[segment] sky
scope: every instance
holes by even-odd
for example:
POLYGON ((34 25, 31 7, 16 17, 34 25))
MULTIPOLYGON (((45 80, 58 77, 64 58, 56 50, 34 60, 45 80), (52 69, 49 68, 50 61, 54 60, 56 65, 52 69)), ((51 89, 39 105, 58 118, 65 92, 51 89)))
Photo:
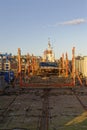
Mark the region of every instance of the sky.
POLYGON ((75 47, 76 49, 76 55, 87 56, 87 0, 0 0, 0 53, 12 53, 13 55, 17 54, 17 49, 20 48, 21 50, 21 54, 25 54, 29 53, 30 55, 32 54, 38 56, 42 56, 45 49, 47 49, 48 45, 48 41, 49 39, 55 53, 56 58, 57 58, 61 57, 62 53, 68 53, 68 57, 71 58, 72 54, 72 48, 75 47))

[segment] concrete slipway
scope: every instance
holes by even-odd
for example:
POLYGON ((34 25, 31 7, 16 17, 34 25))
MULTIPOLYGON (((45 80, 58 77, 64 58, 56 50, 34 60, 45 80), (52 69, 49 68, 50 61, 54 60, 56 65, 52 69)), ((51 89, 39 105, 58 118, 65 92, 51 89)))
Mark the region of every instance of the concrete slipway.
MULTIPOLYGON (((6 90, 5 93, 0 95, 0 130, 40 130, 41 121, 43 108, 44 92, 44 90, 40 88, 36 89, 35 88, 33 89, 26 88, 24 89, 12 88, 6 90)), ((49 89, 48 100, 48 130, 87 130, 87 113, 86 109, 87 103, 87 88, 85 87, 78 87, 73 89, 67 88, 59 88, 49 89)))

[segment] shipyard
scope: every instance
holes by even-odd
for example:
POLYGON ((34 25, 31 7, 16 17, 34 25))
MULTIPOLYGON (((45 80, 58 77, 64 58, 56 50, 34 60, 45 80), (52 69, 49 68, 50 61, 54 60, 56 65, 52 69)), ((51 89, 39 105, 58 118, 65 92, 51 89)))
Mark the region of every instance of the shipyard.
POLYGON ((30 0, 0 0, 0 130, 87 130, 87 12, 87 0, 30 0))
POLYGON ((13 56, 12 54, 8 54, 6 53, 4 54, 0 53, 0 129, 3 130, 53 130, 57 130, 57 128, 61 130, 70 129, 76 129, 80 128, 82 129, 86 129, 86 122, 85 122, 87 114, 86 110, 87 110, 87 70, 86 66, 87 62, 87 57, 81 57, 79 56, 75 57, 75 47, 72 48, 72 60, 68 60, 68 53, 64 54, 59 58, 61 59, 55 59, 55 55, 53 49, 52 49, 50 41, 48 41, 48 49, 47 49, 43 52, 43 56, 38 57, 33 55, 28 54, 26 55, 22 55, 21 49, 19 47, 18 50, 17 55, 13 56))

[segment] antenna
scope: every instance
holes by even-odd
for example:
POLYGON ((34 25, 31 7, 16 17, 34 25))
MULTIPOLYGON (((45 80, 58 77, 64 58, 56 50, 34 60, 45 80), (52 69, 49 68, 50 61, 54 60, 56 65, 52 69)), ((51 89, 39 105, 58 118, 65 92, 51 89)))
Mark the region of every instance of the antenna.
POLYGON ((48 49, 51 49, 50 38, 48 38, 48 49))

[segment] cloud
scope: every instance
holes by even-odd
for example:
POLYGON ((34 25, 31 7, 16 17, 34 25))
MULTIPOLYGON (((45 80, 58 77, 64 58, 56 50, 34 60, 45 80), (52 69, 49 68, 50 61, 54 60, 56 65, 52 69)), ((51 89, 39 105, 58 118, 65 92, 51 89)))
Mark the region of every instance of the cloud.
POLYGON ((87 20, 83 19, 73 19, 75 20, 67 21, 60 23, 58 24, 67 25, 74 25, 83 23, 87 22, 87 20))
POLYGON ((84 23, 86 23, 87 21, 86 19, 81 18, 79 19, 75 19, 68 21, 66 21, 54 24, 55 25, 51 25, 49 26, 53 27, 51 26, 56 27, 60 25, 76 25, 84 23))

